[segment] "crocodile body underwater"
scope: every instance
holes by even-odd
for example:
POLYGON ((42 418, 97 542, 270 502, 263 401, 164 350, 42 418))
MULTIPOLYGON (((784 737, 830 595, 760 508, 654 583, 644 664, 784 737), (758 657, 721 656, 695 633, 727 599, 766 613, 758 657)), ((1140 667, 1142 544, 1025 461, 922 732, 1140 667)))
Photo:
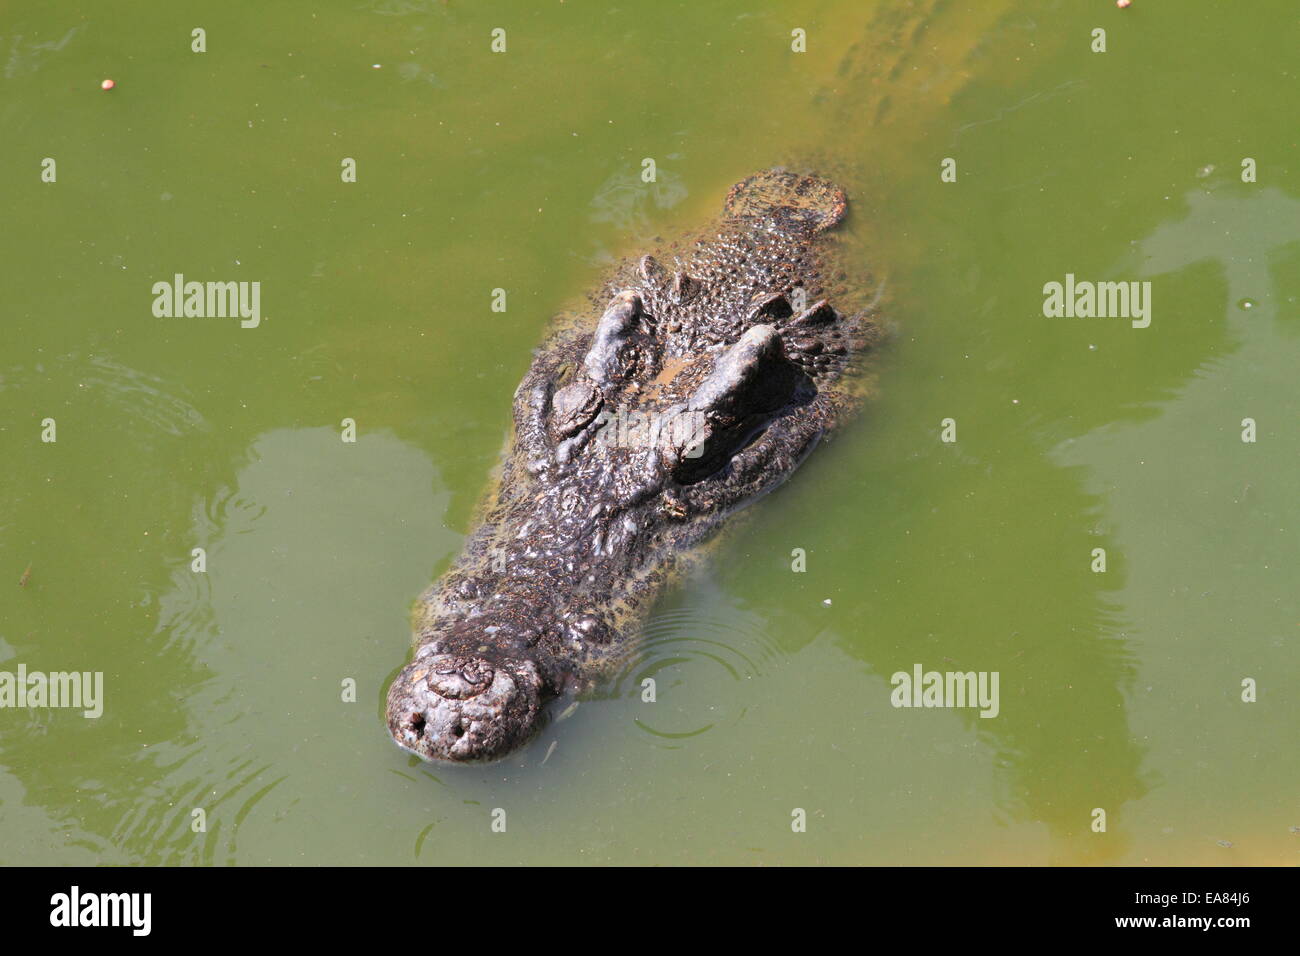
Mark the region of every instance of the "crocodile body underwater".
POLYGON ((832 275, 830 230, 847 214, 847 196, 823 178, 772 168, 732 187, 719 220, 697 237, 619 265, 585 310, 557 327, 538 351, 514 396, 514 430, 496 483, 459 559, 419 601, 414 622, 414 656, 389 686, 385 718, 399 746, 425 759, 463 762, 497 758, 525 744, 539 727, 548 700, 586 689, 618 667, 635 650, 638 627, 660 592, 690 565, 728 516, 787 479, 821 438, 861 403, 854 362, 879 336, 868 310, 840 311, 836 288, 847 276, 832 275))

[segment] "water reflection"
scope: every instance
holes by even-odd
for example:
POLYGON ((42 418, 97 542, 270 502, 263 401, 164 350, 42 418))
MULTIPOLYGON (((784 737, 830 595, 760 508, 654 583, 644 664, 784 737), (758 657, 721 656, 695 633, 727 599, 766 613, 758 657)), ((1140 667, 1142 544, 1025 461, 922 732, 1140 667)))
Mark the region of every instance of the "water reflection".
MULTIPOLYGON (((186 530, 175 536, 186 544, 158 571, 170 580, 156 584, 156 627, 144 613, 134 655, 106 670, 106 714, 96 726, 72 727, 62 713, 58 736, 6 723, 3 757, 20 771, 27 801, 73 819, 42 830, 52 835, 71 827, 111 861, 118 853, 144 863, 228 863, 302 858, 292 847, 309 839, 322 800, 331 805, 342 791, 367 786, 361 775, 341 769, 331 791, 320 792, 320 767, 346 763, 349 755, 363 750, 378 760, 389 755, 383 727, 374 717, 371 699, 406 642, 406 610, 434 561, 458 547, 460 538, 442 525, 448 497, 426 455, 387 434, 363 434, 355 446, 342 443, 334 429, 271 430, 252 443, 227 482, 172 515, 186 530), (41 754, 83 738, 94 742, 67 761, 42 759, 41 754), (206 550, 207 573, 191 571, 190 544, 206 550), (356 680, 356 703, 342 702, 342 680, 356 680), (73 812, 64 796, 74 786, 81 796, 73 812), (203 811, 207 832, 196 832, 196 809, 203 811)), ((359 832, 333 834, 330 850, 364 855, 359 832)))

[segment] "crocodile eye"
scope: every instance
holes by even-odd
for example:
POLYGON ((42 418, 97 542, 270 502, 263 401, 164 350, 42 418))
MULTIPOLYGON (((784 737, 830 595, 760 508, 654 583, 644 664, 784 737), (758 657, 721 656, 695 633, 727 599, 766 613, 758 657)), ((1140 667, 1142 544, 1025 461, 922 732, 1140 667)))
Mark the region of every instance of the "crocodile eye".
POLYGON ((786 357, 781 337, 773 325, 752 326, 720 357, 712 371, 698 387, 688 402, 688 410, 705 412, 711 420, 732 420, 776 410, 788 402, 793 393, 797 380, 797 371, 786 357))
POLYGON ((587 381, 575 381, 556 391, 552 398, 549 426, 553 439, 558 441, 573 435, 585 427, 595 418, 603 404, 603 400, 598 390, 587 381))
POLYGON ((810 306, 789 322, 791 328, 804 328, 824 325, 835 321, 838 316, 827 300, 822 299, 810 306))
POLYGON ((666 281, 667 274, 663 266, 651 255, 644 255, 638 263, 638 270, 641 277, 646 284, 652 288, 660 286, 666 281))
POLYGON ((642 312, 643 303, 639 295, 631 291, 624 291, 614 296, 599 322, 590 348, 584 360, 584 366, 591 379, 599 385, 609 384, 624 377, 628 370, 625 360, 625 354, 633 338, 637 321, 642 312))
POLYGON ((746 323, 750 325, 765 322, 787 318, 794 313, 789 299, 780 292, 767 294, 752 300, 751 304, 746 317, 746 323))
POLYGON ((701 290, 701 284, 697 279, 682 271, 678 271, 674 273, 671 285, 671 294, 673 301, 679 304, 686 302, 698 295, 701 290))
POLYGON ((686 405, 686 412, 702 416, 702 426, 694 430, 685 441, 676 442, 667 452, 668 464, 675 479, 684 484, 697 482, 718 470, 760 429, 769 416, 790 402, 803 375, 786 357, 780 335, 772 325, 759 325, 751 328, 719 358, 712 371, 697 388, 686 405))

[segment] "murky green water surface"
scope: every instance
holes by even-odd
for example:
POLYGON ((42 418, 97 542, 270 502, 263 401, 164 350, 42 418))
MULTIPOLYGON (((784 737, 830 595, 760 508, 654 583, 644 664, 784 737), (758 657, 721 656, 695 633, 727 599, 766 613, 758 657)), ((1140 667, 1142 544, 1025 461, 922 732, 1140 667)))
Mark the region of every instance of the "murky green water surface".
POLYGON ((0 709, 0 863, 114 863, 1294 863, 1300 853, 1296 535, 1300 253, 1294 5, 1276 2, 950 4, 884 13, 862 2, 514 4, 379 0, 305 5, 11 4, 0 19, 0 161, 5 211, 0 404, 0 669, 103 671, 104 716, 49 709, 0 709), (845 241, 895 331, 867 414, 762 504, 706 572, 663 600, 631 675, 499 765, 425 767, 390 745, 380 719, 384 687, 407 651, 410 602, 456 552, 507 430, 510 396, 549 317, 593 284, 610 258, 705 221, 731 183, 756 169, 816 154, 834 166, 855 202, 845 241), (261 282, 262 323, 152 316, 152 283, 173 277, 261 282), (891 707, 890 674, 924 668, 1000 673, 1000 713, 891 707), (1042 286, 1065 278, 1152 282, 1152 321, 1044 317, 1042 286), (659 701, 642 703, 636 679, 655 675, 659 701), (792 28, 806 29, 808 53, 790 52, 792 28), (1258 182, 1241 183, 1242 157, 1257 160, 1258 182), (358 182, 339 181, 344 157, 357 159, 358 182), (207 53, 190 51, 192 28, 207 29, 207 53), (490 52, 492 28, 507 30, 507 53, 490 52), (942 158, 957 159, 957 182, 940 182, 942 158), (640 182, 644 157, 657 160, 658 183, 640 182), (339 441, 342 419, 356 419, 359 441, 339 441), (207 549, 207 573, 190 571, 194 547, 207 549), (1093 27, 1107 30, 1107 53, 1091 52, 1093 27), (41 182, 42 158, 56 159, 57 183, 41 182), (40 442, 44 418, 57 420, 57 443, 40 442), (955 419, 957 442, 940 442, 942 419, 955 419), (1256 419, 1258 441, 1242 442, 1242 418, 1256 419), (507 312, 490 311, 495 288, 507 289, 507 312), (1242 702, 1243 679, 1258 681, 1257 702, 1242 702))

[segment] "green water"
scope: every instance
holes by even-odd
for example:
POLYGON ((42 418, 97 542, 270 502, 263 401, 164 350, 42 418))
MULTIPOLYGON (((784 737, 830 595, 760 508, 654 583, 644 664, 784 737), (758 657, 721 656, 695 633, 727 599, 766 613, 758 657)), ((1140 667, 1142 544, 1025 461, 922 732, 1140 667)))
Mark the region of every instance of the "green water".
POLYGON ((0 863, 1295 863, 1300 852, 1296 536, 1300 251, 1295 55, 1300 28, 1291 2, 981 3, 884 17, 862 2, 543 4, 378 0, 319 4, 10 4, 0 15, 0 128, 5 292, 0 362, 0 669, 103 671, 104 715, 35 708, 0 709, 0 863), (758 168, 815 153, 836 164, 855 205, 844 237, 894 331, 867 414, 758 509, 708 570, 663 600, 632 674, 499 765, 426 767, 389 744, 380 716, 385 684, 405 658, 410 602, 456 552, 506 432, 511 394, 550 315, 593 285, 609 259, 710 217, 729 184, 758 168), (1000 673, 1000 713, 891 707, 890 674, 914 666, 1000 673), (260 327, 220 318, 154 318, 151 286, 173 277, 262 283, 260 327), (1152 322, 1043 316, 1043 283, 1077 278, 1152 282, 1152 322), (637 678, 655 675, 659 700, 642 703, 637 678), (940 182, 942 158, 957 159, 957 182, 940 182), (807 30, 808 53, 790 52, 794 27, 807 30), (492 28, 506 28, 507 52, 490 52, 492 28), (1241 182, 1242 157, 1256 159, 1258 182, 1241 182), (1090 51, 1092 28, 1107 29, 1107 52, 1090 51), (206 29, 207 53, 190 51, 192 28, 206 29), (357 183, 340 181, 343 158, 357 160, 357 183), (656 184, 639 180, 644 157, 658 163, 656 184), (357 443, 339 440, 342 419, 357 421, 357 443), (956 420, 957 442, 939 441, 944 418, 956 420), (43 158, 56 160, 57 182, 41 182, 43 158))

